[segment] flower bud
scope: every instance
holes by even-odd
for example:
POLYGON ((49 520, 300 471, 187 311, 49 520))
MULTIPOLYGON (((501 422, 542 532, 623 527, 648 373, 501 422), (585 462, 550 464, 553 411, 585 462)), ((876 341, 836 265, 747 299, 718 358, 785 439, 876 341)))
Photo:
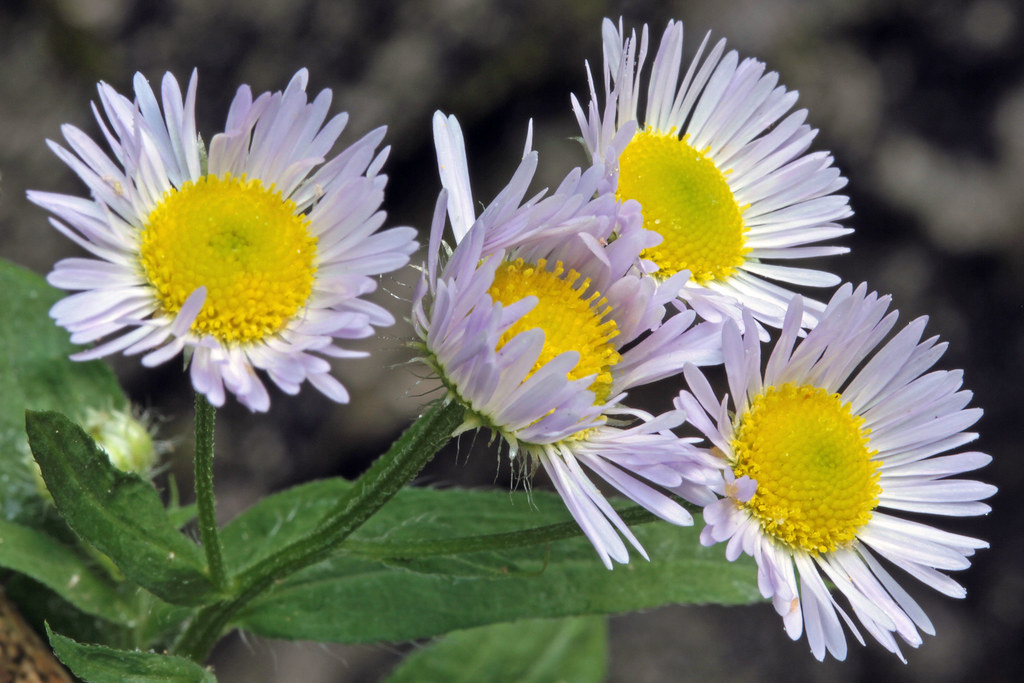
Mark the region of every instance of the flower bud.
POLYGON ((157 449, 151 436, 149 426, 144 417, 138 417, 129 410, 105 409, 101 410, 87 408, 81 422, 82 426, 93 438, 101 449, 107 454, 111 464, 119 470, 144 475, 154 464, 157 449))

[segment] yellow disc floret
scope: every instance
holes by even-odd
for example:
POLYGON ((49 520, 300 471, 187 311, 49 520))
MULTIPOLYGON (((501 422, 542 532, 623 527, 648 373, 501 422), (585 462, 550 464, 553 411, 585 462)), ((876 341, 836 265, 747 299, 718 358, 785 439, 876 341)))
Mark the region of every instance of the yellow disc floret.
POLYGON ((565 271, 562 262, 557 262, 552 270, 548 270, 546 260, 540 259, 535 266, 519 259, 500 265, 488 294, 495 300, 507 306, 531 295, 538 297, 538 304, 503 334, 498 343, 498 350, 520 332, 536 328, 543 330, 545 337, 543 348, 530 374, 534 372, 560 354, 572 350, 579 352, 581 358, 567 376, 571 380, 597 375, 590 388, 599 404, 608 398, 612 383, 611 369, 621 358, 611 340, 619 333, 615 321, 605 318, 609 309, 606 299, 598 292, 590 291, 590 280, 573 270, 565 271))
POLYGON ((737 477, 747 475, 757 481, 756 494, 744 505, 759 522, 766 533, 787 546, 814 554, 826 553, 850 545, 858 532, 870 519, 880 494, 878 463, 873 461, 868 438, 869 430, 863 428, 863 418, 853 415, 849 403, 843 403, 840 395, 813 386, 788 383, 779 387, 767 387, 752 402, 739 421, 732 444, 735 460, 732 467, 737 477))
POLYGON ((706 154, 690 145, 687 137, 680 139, 672 132, 666 134, 650 129, 636 133, 620 156, 617 196, 620 200, 635 199, 641 204, 645 228, 658 233, 664 238, 661 244, 642 253, 660 267, 659 275, 667 277, 685 269, 690 271, 693 280, 700 284, 729 277, 744 261, 744 255, 751 250, 745 246, 742 212, 723 173, 706 154))
POLYGON ((314 262, 317 240, 310 233, 308 220, 292 200, 286 200, 272 187, 265 187, 259 180, 227 176, 206 176, 169 191, 147 217, 141 240, 140 260, 165 314, 174 316, 197 287, 207 287, 206 303, 190 329, 194 334, 209 335, 226 344, 243 344, 261 340, 282 330, 306 303, 310 295, 316 270, 314 262))

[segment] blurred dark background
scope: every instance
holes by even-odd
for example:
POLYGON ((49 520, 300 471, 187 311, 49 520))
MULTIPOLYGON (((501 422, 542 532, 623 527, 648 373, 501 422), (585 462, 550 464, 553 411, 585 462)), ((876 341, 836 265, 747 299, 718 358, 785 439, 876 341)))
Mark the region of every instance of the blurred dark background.
MULTIPOLYGON (((448 0, 392 3, 261 0, 4 0, 0 7, 0 254, 45 275, 57 259, 77 253, 23 197, 27 188, 82 194, 84 187, 43 145, 67 121, 98 135, 88 107, 100 79, 129 94, 132 74, 140 70, 156 85, 166 69, 185 82, 194 67, 199 69, 198 126, 207 138, 221 126, 235 87, 248 82, 256 92, 282 89, 297 68, 310 68, 310 91, 332 88, 336 111, 351 112, 344 144, 385 122, 389 127, 389 223, 427 227, 438 184, 429 120, 435 108, 458 115, 465 129, 476 198, 488 202, 514 169, 531 116, 542 161, 536 188, 555 185, 572 166, 584 163, 568 93, 585 94, 584 58, 600 69, 600 18, 624 16, 628 25, 651 24, 654 46, 669 17, 685 21, 687 57, 707 30, 779 72, 821 132, 813 148, 831 150, 850 183, 852 254, 816 264, 893 296, 904 320, 930 315, 929 331, 951 342, 940 368, 965 368, 965 384, 985 410, 976 447, 995 456, 979 477, 999 485, 990 517, 938 523, 944 528, 989 539, 992 544, 959 579, 969 588, 965 601, 949 600, 907 578, 904 585, 919 599, 939 630, 903 665, 877 645, 852 645, 847 662, 816 663, 803 642, 790 643, 771 608, 672 607, 612 618, 609 680, 641 683, 671 680, 1017 680, 1020 674, 1024 587, 1023 507, 1012 502, 1023 491, 1017 434, 1024 339, 1024 8, 1014 0, 852 0, 680 1, 448 0)), ((407 365, 410 328, 404 322, 359 347, 373 350, 372 358, 338 364, 337 372, 355 397, 351 405, 331 405, 307 386, 297 399, 276 394, 268 417, 254 417, 234 402, 219 413, 216 471, 220 517, 225 522, 265 494, 315 477, 357 475, 422 407, 434 388, 407 365)), ((347 646, 278 642, 234 635, 214 655, 221 681, 370 681, 379 679, 415 644, 347 646)), ((190 480, 191 390, 177 363, 144 371, 133 358, 112 361, 132 400, 162 417, 160 437, 176 441, 170 469, 184 484, 190 480)), ((465 447, 441 453, 420 480, 431 485, 508 486, 507 471, 496 473, 496 456, 482 447, 469 458, 465 447)), ((380 299, 404 318, 415 272, 410 269, 382 278, 380 299)))

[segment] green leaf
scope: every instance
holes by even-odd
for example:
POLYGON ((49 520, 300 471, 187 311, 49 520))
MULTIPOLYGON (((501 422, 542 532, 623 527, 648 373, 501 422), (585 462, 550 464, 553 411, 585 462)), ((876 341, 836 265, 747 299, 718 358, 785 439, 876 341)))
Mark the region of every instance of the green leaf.
POLYGON ((45 585, 83 612, 122 624, 130 623, 135 615, 131 607, 120 595, 111 581, 100 573, 78 553, 49 536, 30 528, 0 520, 0 566, 18 571, 45 585))
POLYGON ((132 580, 168 602, 189 605, 204 604, 214 593, 214 587, 206 573, 201 550, 175 528, 152 485, 136 475, 119 471, 110 464, 107 457, 80 427, 61 414, 53 412, 29 413, 25 416, 30 445, 58 509, 73 530, 83 539, 105 554, 132 580))
MULTIPOLYGON (((263 499, 230 522, 220 531, 225 560, 230 568, 240 571, 252 565, 313 530, 322 516, 334 507, 338 497, 351 488, 351 482, 337 478, 316 481, 296 487, 263 499)), ((392 501, 377 516, 396 503, 392 501)))
POLYGON ((11 573, 4 581, 4 590, 11 601, 16 605, 28 624, 39 633, 44 633, 46 621, 56 630, 80 641, 101 643, 115 647, 126 647, 133 642, 133 629, 96 616, 85 614, 52 590, 23 574, 11 573))
POLYGON ((453 632, 437 642, 415 652, 400 664, 386 683, 474 683, 478 681, 493 683, 547 683, 551 681, 571 681, 575 683, 600 683, 605 680, 607 656, 607 621, 600 617, 579 617, 559 620, 527 620, 453 632))
MULTIPOLYGON (((564 522, 572 519, 560 503, 540 507, 526 495, 493 492, 445 491, 409 488, 400 493, 356 532, 347 546, 353 547, 369 540, 384 552, 391 543, 397 547, 437 539, 505 532, 564 522)), ((310 482, 265 498, 223 528, 221 536, 226 559, 241 571, 305 535, 317 526, 321 517, 334 507, 338 498, 351 488, 351 482, 336 478, 310 482)), ((426 571, 435 564, 435 559, 403 560, 396 555, 389 555, 390 562, 415 565, 426 571)), ((473 566, 491 556, 474 552, 472 557, 453 558, 455 562, 465 562, 470 573, 479 573, 473 566)), ((453 573, 452 558, 446 556, 444 573, 453 573)), ((490 571, 508 570, 504 563, 490 566, 490 571)))
MULTIPOLYGON (((544 545, 434 557, 403 558, 402 547, 420 547, 429 540, 508 532, 572 520, 559 497, 545 492, 521 493, 415 489, 406 489, 354 534, 350 543, 326 561, 287 578, 243 609, 235 621, 241 627, 269 637, 347 642, 396 641, 436 635, 459 629, 518 619, 619 613, 674 603, 747 604, 761 599, 756 583, 756 570, 750 558, 727 562, 721 548, 702 548, 697 530, 658 522, 634 526, 634 531, 650 555, 650 563, 633 553, 633 562, 610 571, 603 566, 589 542, 583 536, 544 545)), ((271 497, 250 509, 224 530, 224 545, 240 556, 244 542, 249 563, 267 551, 256 546, 279 546, 315 522, 316 512, 330 504, 330 498, 348 484, 334 479, 295 488, 271 497)))
POLYGON ((197 517, 197 507, 195 503, 183 506, 176 506, 167 508, 168 517, 171 523, 174 528, 180 529, 197 517))
POLYGON ((33 467, 24 429, 25 408, 57 410, 76 417, 87 407, 125 407, 126 400, 113 374, 106 365, 98 361, 79 363, 69 360, 68 355, 82 348, 70 344, 67 332, 55 326, 48 314, 50 307, 65 294, 51 287, 40 276, 0 259, 0 319, 3 323, 0 327, 0 518, 39 527, 46 505, 34 482, 33 467))
POLYGON ((47 625, 47 634, 56 655, 75 675, 88 683, 160 682, 165 683, 215 683, 216 679, 210 671, 185 658, 151 652, 117 650, 101 645, 82 644, 54 632, 47 625))

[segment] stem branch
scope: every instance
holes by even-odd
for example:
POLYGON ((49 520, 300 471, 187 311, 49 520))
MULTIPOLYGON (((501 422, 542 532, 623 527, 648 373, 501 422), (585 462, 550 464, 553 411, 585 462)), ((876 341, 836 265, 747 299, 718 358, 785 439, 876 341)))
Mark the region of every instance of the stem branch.
POLYGON ((277 581, 323 559, 419 473, 422 468, 450 438, 456 428, 462 423, 464 410, 457 402, 446 404, 438 403, 409 427, 384 455, 377 459, 309 534, 280 549, 259 563, 234 577, 233 597, 201 609, 183 633, 173 651, 200 663, 204 660, 232 618, 242 607, 277 581))
MULTIPOLYGON (((577 522, 568 521, 518 531, 443 539, 434 539, 401 543, 348 540, 343 549, 347 553, 367 559, 382 560, 399 560, 528 547, 581 536, 583 531, 577 522)), ((630 527, 658 520, 654 514, 639 506, 617 511, 623 521, 630 527)))

